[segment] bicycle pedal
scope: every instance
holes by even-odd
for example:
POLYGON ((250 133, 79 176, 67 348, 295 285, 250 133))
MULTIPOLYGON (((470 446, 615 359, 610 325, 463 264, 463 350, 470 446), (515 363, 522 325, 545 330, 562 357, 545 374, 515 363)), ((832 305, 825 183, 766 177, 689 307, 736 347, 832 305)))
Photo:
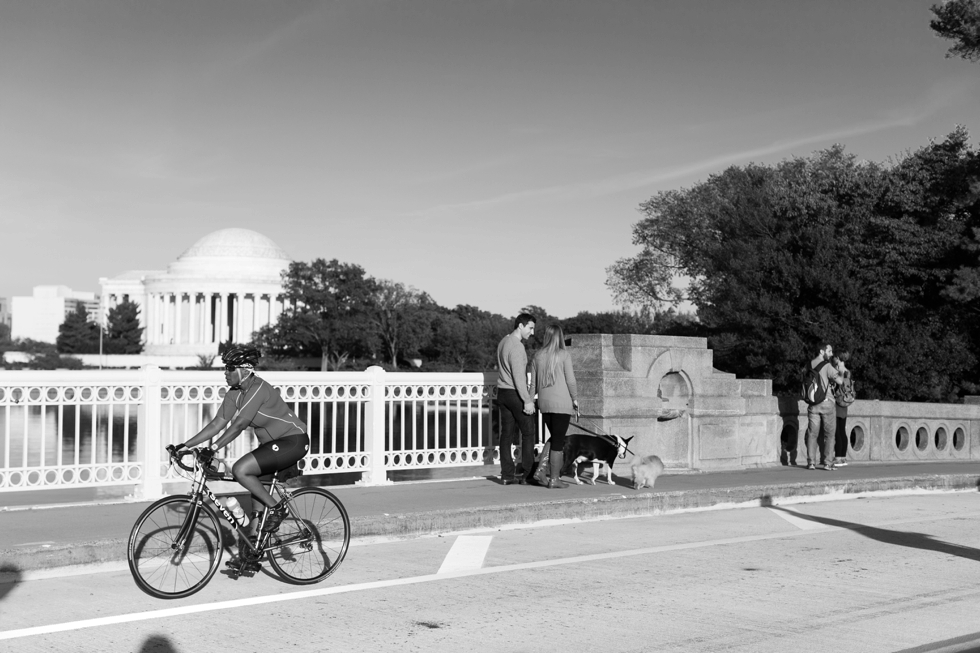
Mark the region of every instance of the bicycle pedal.
POLYGON ((239 573, 239 574, 259 572, 262 569, 261 564, 257 561, 243 560, 239 558, 235 558, 226 562, 226 566, 239 573))

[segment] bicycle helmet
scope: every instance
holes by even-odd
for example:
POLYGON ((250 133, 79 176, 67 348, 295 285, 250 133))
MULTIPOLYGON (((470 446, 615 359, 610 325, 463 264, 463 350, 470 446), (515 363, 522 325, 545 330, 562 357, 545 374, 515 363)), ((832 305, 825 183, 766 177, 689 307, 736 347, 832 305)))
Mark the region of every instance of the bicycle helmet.
POLYGON ((261 356, 260 350, 252 347, 235 347, 228 350, 222 354, 222 361, 224 365, 230 365, 238 367, 246 366, 254 368, 261 356))

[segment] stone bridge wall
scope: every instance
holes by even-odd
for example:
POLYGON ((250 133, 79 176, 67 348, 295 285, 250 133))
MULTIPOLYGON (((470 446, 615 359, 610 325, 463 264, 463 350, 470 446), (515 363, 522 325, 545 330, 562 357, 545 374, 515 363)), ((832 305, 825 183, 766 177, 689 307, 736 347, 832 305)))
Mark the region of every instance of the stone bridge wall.
POLYGON ((584 418, 605 432, 634 438, 629 447, 639 456, 658 454, 668 468, 701 469, 729 469, 778 464, 780 423, 777 398, 773 397, 769 380, 743 380, 713 368, 713 353, 708 349, 706 339, 660 336, 591 334, 571 336, 570 350, 579 387, 580 405, 584 418))
MULTIPOLYGON (((857 400, 849 407, 846 425, 848 436, 848 460, 869 462, 903 462, 956 460, 960 461, 980 458, 980 405, 923 403, 857 400)), ((807 427, 807 405, 793 398, 780 398, 780 447, 784 449, 783 460, 806 463, 805 435, 807 427)))
MULTIPOLYGON (((774 398, 770 380, 743 380, 715 369, 706 339, 662 336, 589 334, 571 336, 570 350, 579 387, 580 405, 586 427, 633 438, 629 448, 639 456, 658 454, 668 468, 705 470, 756 467, 791 461, 805 462, 806 404, 793 398, 774 398)), ((851 460, 871 462, 958 460, 980 459, 980 405, 858 401, 850 407, 847 425, 851 460)))

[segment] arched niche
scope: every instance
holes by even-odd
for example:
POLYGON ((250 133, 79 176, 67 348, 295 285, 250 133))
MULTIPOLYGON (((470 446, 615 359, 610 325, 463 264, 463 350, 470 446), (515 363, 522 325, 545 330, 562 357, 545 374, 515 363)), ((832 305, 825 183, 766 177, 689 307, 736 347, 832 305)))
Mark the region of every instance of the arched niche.
POLYGON ((686 413, 692 393, 690 381, 684 371, 669 371, 661 378, 658 386, 657 395, 662 401, 660 421, 674 419, 686 413))
POLYGON ((671 350, 667 350, 657 357, 648 368, 647 375, 647 380, 657 380, 657 397, 663 402, 658 408, 662 414, 662 418, 671 419, 678 417, 686 412, 693 392, 693 384, 689 375, 683 368, 684 356, 674 357, 671 350))

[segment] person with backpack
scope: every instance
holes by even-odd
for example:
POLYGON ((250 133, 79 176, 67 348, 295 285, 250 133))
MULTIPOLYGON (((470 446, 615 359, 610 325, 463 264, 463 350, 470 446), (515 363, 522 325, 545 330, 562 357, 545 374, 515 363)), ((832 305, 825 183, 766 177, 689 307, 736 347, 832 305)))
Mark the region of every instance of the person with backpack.
POLYGON ((835 470, 834 457, 836 430, 836 405, 832 385, 841 381, 841 375, 829 362, 833 355, 833 347, 829 344, 824 344, 805 372, 804 378, 803 397, 808 406, 808 427, 806 435, 807 461, 807 469, 811 470, 816 469, 817 449, 818 436, 823 435, 823 449, 818 468, 830 471, 835 470))
POLYGON ((841 376, 841 380, 834 387, 834 398, 836 406, 836 427, 835 466, 844 466, 848 464, 846 458, 848 446, 848 438, 846 423, 849 405, 855 400, 855 390, 850 369, 846 367, 845 363, 849 358, 848 352, 843 352, 838 356, 832 357, 831 364, 841 376))

